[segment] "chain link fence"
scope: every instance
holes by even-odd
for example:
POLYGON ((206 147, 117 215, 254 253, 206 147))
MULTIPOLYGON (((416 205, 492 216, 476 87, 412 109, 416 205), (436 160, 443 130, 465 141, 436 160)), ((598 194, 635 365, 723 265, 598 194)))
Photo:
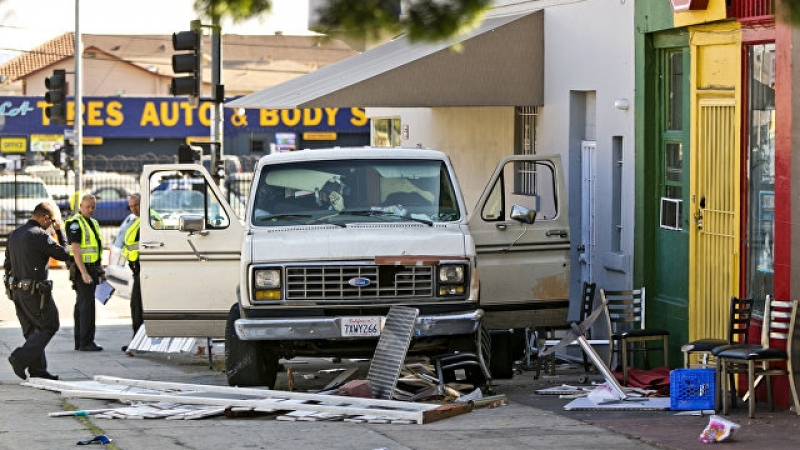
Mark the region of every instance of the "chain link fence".
MULTIPOLYGON (((127 208, 127 195, 140 191, 140 177, 143 166, 151 164, 169 164, 176 163, 176 157, 169 155, 159 155, 150 152, 135 156, 84 155, 83 192, 96 194, 99 202, 114 202, 116 209, 125 208, 114 213, 121 220, 111 219, 101 220, 101 231, 104 247, 108 248, 114 240, 119 224, 129 212, 127 208)), ((32 165, 17 173, 41 179, 46 186, 49 193, 60 208, 65 219, 72 215, 69 200, 75 191, 75 178, 73 172, 59 169, 51 165, 32 165)), ((222 181, 221 191, 240 219, 244 218, 247 200, 252 182, 252 171, 260 155, 239 156, 244 172, 229 174, 222 181), (231 201, 235 195, 240 201, 231 201)), ((13 215, 19 218, 17 225, 21 225, 30 217, 31 211, 14 210, 13 215)), ((100 208, 99 204, 95 216, 99 219, 98 215, 100 208)))

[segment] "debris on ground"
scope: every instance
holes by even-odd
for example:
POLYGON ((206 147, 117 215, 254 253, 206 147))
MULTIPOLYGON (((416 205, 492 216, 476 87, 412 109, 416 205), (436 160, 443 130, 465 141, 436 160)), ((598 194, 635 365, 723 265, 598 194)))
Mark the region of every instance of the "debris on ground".
MULTIPOLYGON (((372 398, 369 380, 340 381, 338 387, 325 393, 293 392, 251 388, 175 383, 97 376, 91 381, 65 381, 31 378, 22 385, 60 392, 63 397, 76 397, 121 401, 124 406, 90 410, 52 412, 51 417, 91 416, 95 418, 122 419, 164 418, 170 420, 191 420, 223 415, 230 417, 272 416, 276 420, 318 421, 338 420, 352 422, 407 424, 423 424, 470 412, 475 408, 492 408, 508 404, 507 398, 503 395, 485 397, 479 388, 472 387, 464 394, 448 385, 444 390, 436 378, 424 380, 422 391, 431 390, 430 394, 416 401, 372 398)), ((419 386, 414 387, 401 383, 404 389, 397 388, 397 398, 412 397, 416 394, 403 389, 420 390, 419 386)), ((422 370, 418 362, 413 370, 403 369, 403 373, 408 375, 422 370)))
POLYGON ((700 441, 706 443, 720 442, 725 440, 732 436, 736 430, 740 429, 740 425, 717 415, 711 415, 708 426, 703 431, 699 438, 700 441))

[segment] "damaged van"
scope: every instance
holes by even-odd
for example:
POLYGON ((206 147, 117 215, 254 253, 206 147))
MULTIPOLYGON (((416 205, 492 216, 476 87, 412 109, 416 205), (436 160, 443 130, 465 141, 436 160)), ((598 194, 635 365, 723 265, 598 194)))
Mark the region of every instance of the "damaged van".
POLYGON ((232 385, 274 385, 280 360, 301 356, 330 357, 372 357, 390 306, 401 305, 419 309, 409 353, 433 356, 456 352, 474 353, 480 369, 469 375, 477 382, 512 374, 513 340, 503 339, 491 344, 493 331, 536 327, 553 308, 566 313, 569 303, 569 232, 563 175, 558 156, 512 156, 500 161, 475 209, 469 214, 448 155, 436 150, 385 148, 334 148, 277 153, 262 157, 256 167, 244 217, 237 217, 211 176, 200 164, 147 165, 142 173, 141 211, 150 211, 150 217, 141 221, 140 257, 145 324, 148 336, 183 336, 225 338, 227 381, 232 385))

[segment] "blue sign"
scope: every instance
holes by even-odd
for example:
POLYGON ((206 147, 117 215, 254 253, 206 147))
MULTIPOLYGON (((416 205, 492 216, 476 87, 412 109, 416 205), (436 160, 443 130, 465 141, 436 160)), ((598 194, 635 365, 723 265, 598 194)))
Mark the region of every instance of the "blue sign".
MULTIPOLYGON (((213 103, 205 102, 196 107, 190 105, 187 99, 167 97, 132 98, 112 97, 83 97, 83 135, 107 138, 184 138, 188 136, 206 136, 213 119, 213 103)), ((319 108, 284 110, 256 109, 239 110, 223 107, 224 135, 235 135, 245 132, 316 132, 369 133, 369 122, 362 108, 319 108)), ((73 126, 51 124, 43 112, 47 104, 42 97, 18 96, 0 97, 0 114, 6 123, 0 130, 0 136, 14 136, 36 134, 59 134, 73 126)), ((68 120, 70 124, 74 118, 74 102, 68 98, 68 120)))

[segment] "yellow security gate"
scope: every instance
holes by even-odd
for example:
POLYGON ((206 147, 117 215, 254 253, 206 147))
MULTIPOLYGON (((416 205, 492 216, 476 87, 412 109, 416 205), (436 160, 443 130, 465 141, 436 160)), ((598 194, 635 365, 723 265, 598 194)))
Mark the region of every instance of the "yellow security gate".
POLYGON ((692 208, 694 226, 690 238, 690 266, 689 339, 715 336, 723 339, 727 333, 728 299, 737 293, 739 258, 739 230, 738 221, 740 204, 739 195, 740 165, 738 131, 735 100, 733 92, 720 92, 709 97, 697 99, 696 150, 692 152, 692 208))

